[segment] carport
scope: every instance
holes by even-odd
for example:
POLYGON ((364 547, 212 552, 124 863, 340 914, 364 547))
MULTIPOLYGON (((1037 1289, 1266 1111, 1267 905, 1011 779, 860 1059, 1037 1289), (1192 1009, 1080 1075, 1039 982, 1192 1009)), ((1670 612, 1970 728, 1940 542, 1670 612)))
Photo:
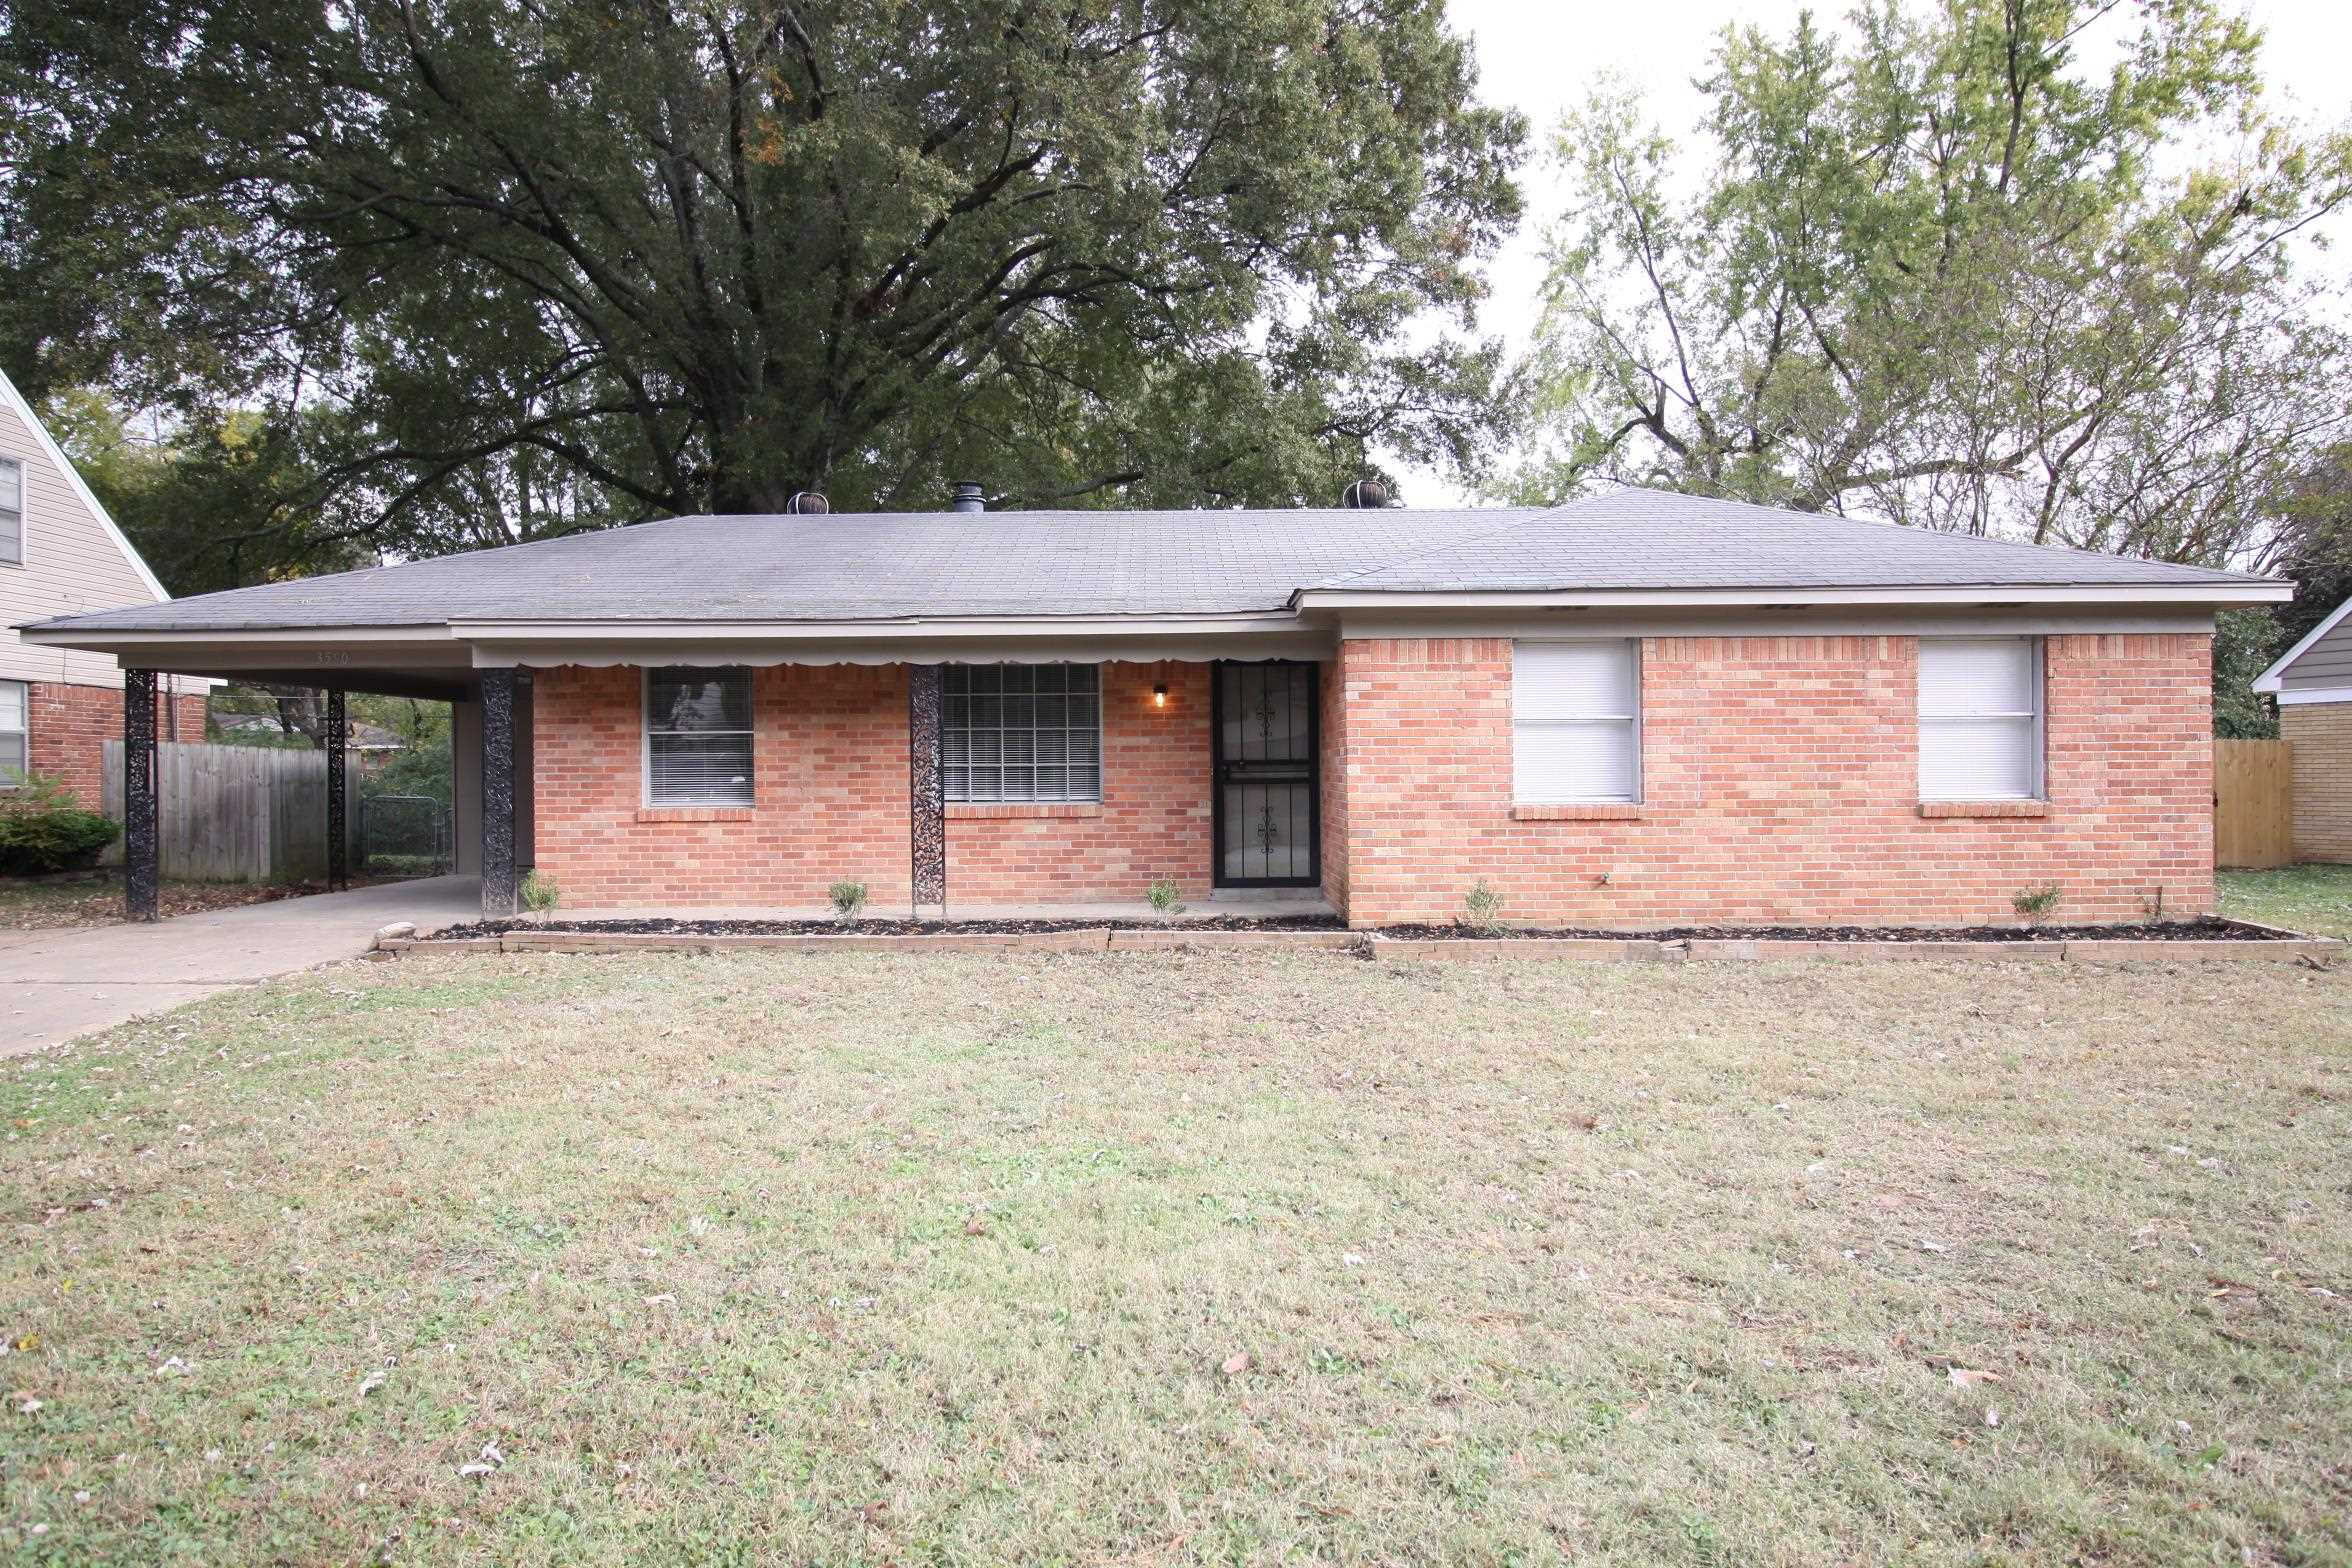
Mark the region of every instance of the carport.
POLYGON ((196 635, 154 630, 24 630, 26 642, 50 642, 110 653, 122 664, 124 679, 124 874, 128 915, 144 922, 159 918, 159 854, 155 753, 159 677, 167 673, 320 688, 326 695, 328 883, 336 891, 349 887, 344 764, 349 734, 346 698, 355 693, 444 701, 452 704, 456 875, 480 878, 483 913, 513 914, 520 875, 531 865, 530 673, 516 666, 476 667, 473 649, 441 628, 357 628, 308 631, 254 627, 196 635))

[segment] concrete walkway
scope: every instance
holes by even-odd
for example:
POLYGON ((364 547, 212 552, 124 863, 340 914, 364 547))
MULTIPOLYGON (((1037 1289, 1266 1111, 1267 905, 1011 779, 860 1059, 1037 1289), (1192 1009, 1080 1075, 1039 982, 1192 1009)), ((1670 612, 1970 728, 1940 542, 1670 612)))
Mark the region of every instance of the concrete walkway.
POLYGON ((479 916, 479 883, 468 877, 440 877, 184 915, 154 923, 0 932, 0 1057, 17 1055, 240 985, 365 953, 379 927, 406 920, 428 928, 479 916))

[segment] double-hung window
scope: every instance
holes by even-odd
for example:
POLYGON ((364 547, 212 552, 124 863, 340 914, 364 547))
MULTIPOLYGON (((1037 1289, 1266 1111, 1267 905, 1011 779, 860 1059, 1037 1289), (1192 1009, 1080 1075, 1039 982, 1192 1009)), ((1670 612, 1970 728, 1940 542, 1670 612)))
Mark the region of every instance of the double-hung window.
POLYGON ((645 689, 645 799, 652 807, 749 807, 755 803, 752 675, 749 669, 675 667, 648 670, 645 689))
POLYGON ((2033 638, 1922 638, 1919 645, 1919 709, 1920 797, 1932 801, 2039 799, 2043 788, 2043 691, 2041 642, 2033 638))
POLYGON ((0 564, 22 565, 24 538, 24 502, 23 465, 18 459, 0 457, 0 564))
POLYGON ((26 682, 0 679, 0 790, 14 789, 22 783, 29 766, 29 689, 26 682))
POLYGON ((947 666, 943 672, 942 759, 946 799, 953 802, 1098 802, 1101 798, 1101 716, 1099 668, 1091 664, 947 666))
POLYGON ((1521 641, 1513 647, 1514 800, 1525 804, 1630 803, 1641 800, 1639 642, 1629 639, 1564 642, 1521 641))

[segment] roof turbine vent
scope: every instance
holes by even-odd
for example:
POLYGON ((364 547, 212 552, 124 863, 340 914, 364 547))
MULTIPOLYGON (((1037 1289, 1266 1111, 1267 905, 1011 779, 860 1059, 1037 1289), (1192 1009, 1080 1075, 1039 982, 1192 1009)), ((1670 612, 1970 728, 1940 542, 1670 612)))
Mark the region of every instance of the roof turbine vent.
POLYGON ((1401 508, 1404 504, 1400 497, 1396 496, 1386 482, 1378 479, 1362 479, 1350 483, 1343 492, 1341 506, 1347 509, 1386 509, 1401 508))
POLYGON ((963 481, 954 484, 950 508, 954 513, 983 512, 987 509, 984 487, 976 482, 963 481))
POLYGON ((827 515, 830 511, 829 500, 822 493, 810 491, 796 491, 789 498, 784 509, 786 515, 827 515))

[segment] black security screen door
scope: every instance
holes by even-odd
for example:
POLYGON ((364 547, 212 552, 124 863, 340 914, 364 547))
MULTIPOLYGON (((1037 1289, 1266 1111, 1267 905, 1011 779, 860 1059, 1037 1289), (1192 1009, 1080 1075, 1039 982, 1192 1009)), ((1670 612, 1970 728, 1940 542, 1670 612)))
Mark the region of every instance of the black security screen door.
POLYGON ((1298 663, 1221 663, 1216 666, 1214 709, 1216 884, 1220 886, 1312 886, 1319 882, 1319 831, 1317 666, 1298 663))

